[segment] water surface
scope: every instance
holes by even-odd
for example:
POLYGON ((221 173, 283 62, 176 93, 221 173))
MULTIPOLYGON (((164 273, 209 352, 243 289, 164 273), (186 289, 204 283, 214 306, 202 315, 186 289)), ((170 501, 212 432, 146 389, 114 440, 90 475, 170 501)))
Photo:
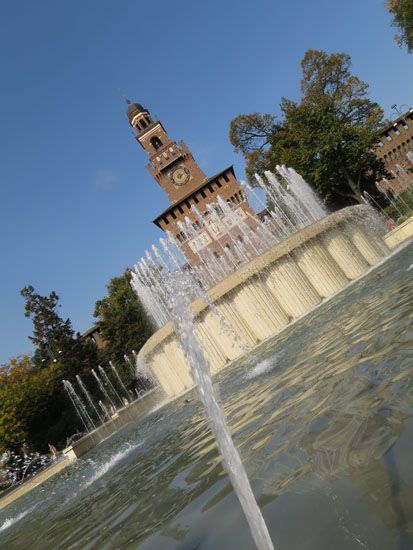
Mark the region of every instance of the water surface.
MULTIPOLYGON (((265 344, 245 360, 226 369, 217 381, 230 425, 277 550, 413 549, 413 268, 413 245, 409 245, 375 270, 265 344)), ((189 405, 182 398, 157 410, 149 417, 122 430, 63 472, 0 512, 0 549, 82 548, 119 549, 127 548, 158 549, 253 549, 252 537, 227 477, 195 392, 191 392, 189 405)))

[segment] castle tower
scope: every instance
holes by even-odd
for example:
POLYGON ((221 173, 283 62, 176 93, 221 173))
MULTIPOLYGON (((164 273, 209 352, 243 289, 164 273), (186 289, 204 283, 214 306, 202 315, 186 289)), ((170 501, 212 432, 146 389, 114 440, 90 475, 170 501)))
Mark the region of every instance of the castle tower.
POLYGON ((208 204, 217 203, 218 195, 229 204, 238 218, 253 228, 259 223, 255 213, 248 204, 244 193, 236 178, 232 165, 212 177, 207 177, 194 159, 193 155, 182 140, 178 143, 171 139, 160 121, 152 119, 150 112, 139 103, 129 103, 127 110, 128 121, 136 132, 136 139, 149 156, 148 169, 159 185, 163 188, 171 202, 170 206, 154 220, 154 223, 164 231, 170 231, 180 243, 182 249, 189 262, 193 265, 200 264, 200 255, 205 255, 207 248, 218 259, 222 253, 222 247, 231 248, 235 239, 243 239, 237 227, 224 219, 219 225, 216 219, 212 219, 207 209, 208 204), (194 236, 188 239, 178 226, 187 219, 191 220, 194 236), (203 217, 206 227, 202 227, 191 209, 194 205, 203 217))

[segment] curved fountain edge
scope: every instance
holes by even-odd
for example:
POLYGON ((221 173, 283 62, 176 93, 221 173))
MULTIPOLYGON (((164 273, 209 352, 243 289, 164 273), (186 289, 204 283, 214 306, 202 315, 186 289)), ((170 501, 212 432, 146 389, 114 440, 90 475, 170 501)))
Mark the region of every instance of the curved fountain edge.
MULTIPOLYGON (((341 288, 388 253, 388 249, 381 239, 385 227, 379 227, 376 219, 374 230, 370 231, 369 226, 372 222, 370 206, 359 205, 345 208, 332 214, 296 233, 250 262, 239 267, 237 271, 231 274, 208 291, 211 301, 215 304, 221 303, 224 315, 237 332, 241 322, 246 342, 252 348, 264 339, 251 334, 243 319, 234 319, 234 307, 237 315, 241 312, 230 301, 230 297, 246 283, 259 279, 261 285, 263 277, 269 279, 268 274, 278 263, 282 263, 288 255, 299 256, 301 252, 307 253, 311 243, 315 243, 333 235, 342 242, 344 258, 350 252, 345 248, 354 247, 351 253, 358 256, 355 263, 355 277, 351 272, 344 274, 345 266, 339 264, 334 247, 330 250, 322 250, 328 257, 326 263, 335 264, 327 267, 336 270, 341 278, 341 288), (355 239, 345 236, 345 229, 355 234, 355 239), (343 230, 343 236, 339 235, 337 229, 343 230)), ((176 347, 174 342, 173 354, 170 349, 160 364, 155 368, 151 360, 166 343, 174 340, 174 324, 170 321, 153 334, 140 350, 138 359, 148 364, 168 396, 176 396, 192 386, 188 380, 189 367, 182 370, 182 358, 178 361, 180 365, 171 364, 176 347), (180 382, 175 384, 172 378, 176 375, 180 382)), ((205 342, 213 341, 214 352, 218 366, 213 371, 219 370, 223 366, 237 357, 228 352, 228 345, 223 335, 217 335, 217 327, 208 319, 209 326, 202 327, 205 342)), ((312 305, 306 310, 313 309, 316 298, 311 293, 319 297, 319 301, 329 294, 316 291, 306 275, 297 267, 303 280, 309 291, 312 305)), ((208 316, 206 303, 201 299, 196 299, 191 306, 198 320, 208 316)), ((298 316, 280 307, 280 309, 288 318, 282 326, 287 325, 298 316)), ((275 302, 280 306, 280 301, 274 300, 274 288, 270 289, 264 284, 266 292, 270 294, 273 309, 275 302)))

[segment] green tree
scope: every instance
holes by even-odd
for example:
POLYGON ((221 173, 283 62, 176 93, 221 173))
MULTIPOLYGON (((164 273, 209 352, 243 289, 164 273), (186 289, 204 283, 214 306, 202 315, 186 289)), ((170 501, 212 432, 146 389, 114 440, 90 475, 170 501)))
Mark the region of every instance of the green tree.
POLYGON ((57 434, 53 431, 53 426, 56 422, 55 414, 56 408, 55 396, 61 384, 61 374, 59 365, 53 363, 46 367, 41 369, 33 367, 30 356, 21 356, 12 359, 0 367, 0 452, 12 449, 17 449, 25 442, 37 449, 46 450, 49 439, 57 434))
POLYGON ((33 323, 33 335, 29 337, 36 347, 33 357, 33 365, 40 368, 47 366, 52 362, 59 363, 63 377, 73 381, 76 375, 81 373, 85 376, 89 376, 91 369, 97 366, 98 360, 96 347, 91 341, 80 339, 79 334, 75 336, 70 319, 63 320, 58 314, 59 302, 59 297, 54 290, 47 296, 43 296, 35 292, 34 288, 30 285, 22 289, 21 294, 25 300, 25 316, 31 318, 33 323))
POLYGON ((33 335, 28 337, 35 344, 36 350, 34 358, 34 363, 39 366, 43 364, 47 364, 58 357, 62 347, 73 339, 74 332, 71 323, 69 319, 63 320, 57 313, 59 297, 54 290, 47 296, 43 296, 35 292, 34 286, 28 285, 21 290, 21 294, 25 300, 25 316, 32 319, 33 325, 33 335))
POLYGON ((33 320, 33 335, 29 338, 35 344, 36 348, 32 358, 30 376, 41 376, 42 371, 55 373, 59 381, 51 388, 52 392, 47 401, 47 407, 43 407, 42 403, 34 401, 34 407, 37 412, 28 425, 28 438, 32 443, 36 443, 44 448, 46 439, 58 444, 65 444, 66 437, 83 428, 65 391, 62 382, 63 378, 69 380, 72 384, 76 384, 76 375, 80 375, 93 395, 97 390, 95 381, 91 373, 92 368, 98 368, 98 353, 95 345, 89 340, 80 338, 79 334, 75 335, 70 320, 61 318, 58 312, 59 304, 59 296, 53 291, 47 296, 39 295, 32 286, 27 286, 20 292, 25 299, 25 315, 33 320))
POLYGON ((153 332, 153 327, 144 309, 131 285, 131 274, 128 268, 121 276, 112 278, 107 286, 108 294, 96 302, 94 316, 99 320, 102 336, 106 343, 103 355, 106 361, 111 360, 118 364, 124 364, 124 354, 130 354, 132 350, 138 351, 143 345, 153 332))
POLYGON ((401 47, 406 46, 409 53, 413 53, 413 0, 388 0, 387 5, 389 11, 393 16, 393 26, 398 29, 398 33, 396 36, 396 41, 401 47))
POLYGON ((379 105, 367 97, 368 84, 351 74, 351 57, 344 53, 328 54, 324 51, 308 50, 301 63, 302 73, 301 87, 302 97, 299 103, 283 98, 280 105, 282 116, 280 122, 272 115, 255 113, 236 117, 230 124, 230 139, 236 151, 243 153, 247 162, 246 170, 249 180, 254 183, 252 174, 274 169, 278 163, 294 167, 328 203, 339 206, 362 201, 362 192, 366 190, 377 197, 375 182, 385 173, 383 163, 376 158, 375 149, 382 122, 383 112, 379 105))

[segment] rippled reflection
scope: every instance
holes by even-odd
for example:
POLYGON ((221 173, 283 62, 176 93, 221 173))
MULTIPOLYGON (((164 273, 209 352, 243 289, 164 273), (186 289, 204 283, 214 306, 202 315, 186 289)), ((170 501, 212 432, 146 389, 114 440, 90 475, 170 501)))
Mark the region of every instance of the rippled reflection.
MULTIPOLYGON (((286 549, 402 549, 413 548, 413 379, 413 272, 408 270, 413 258, 412 244, 376 270, 263 346, 246 360, 223 371, 218 382, 230 424, 276 547, 286 549)), ((159 410, 150 418, 117 434, 64 474, 46 483, 0 514, 0 548, 165 548, 240 549, 253 547, 248 527, 226 476, 202 410, 193 391, 189 405, 182 399, 159 410)))

